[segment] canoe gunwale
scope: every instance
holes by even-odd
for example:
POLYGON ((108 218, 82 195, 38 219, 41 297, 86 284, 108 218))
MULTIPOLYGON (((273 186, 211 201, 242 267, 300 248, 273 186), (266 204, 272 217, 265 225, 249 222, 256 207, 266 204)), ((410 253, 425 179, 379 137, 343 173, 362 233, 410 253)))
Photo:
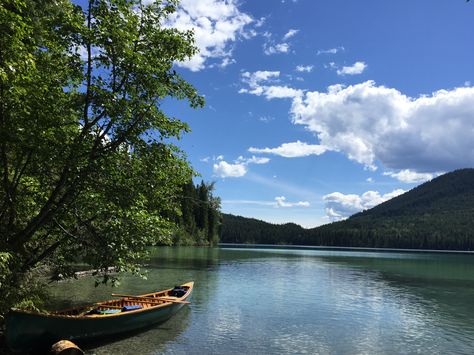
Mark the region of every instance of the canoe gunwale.
MULTIPOLYGON (((20 313, 47 318, 73 319, 82 320, 88 320, 96 318, 101 318, 117 317, 155 310, 162 308, 171 306, 177 302, 174 301, 185 301, 191 293, 193 289, 194 282, 188 282, 179 286, 189 287, 184 296, 178 297, 172 301, 162 299, 163 303, 158 303, 147 308, 143 308, 112 314, 87 315, 81 314, 76 315, 60 314, 62 313, 77 310, 87 311, 99 307, 110 307, 106 303, 110 302, 113 303, 122 300, 139 304, 141 301, 134 299, 127 299, 127 297, 121 297, 116 300, 109 300, 88 305, 69 308, 54 312, 42 313, 34 311, 12 308, 9 312, 16 313, 20 313)), ((160 291, 137 296, 153 300, 154 295, 167 293, 172 290, 172 288, 160 291)), ((155 298, 157 302, 161 299, 155 298)), ((110 305, 111 309, 114 305, 110 305)), ((142 303, 147 303, 146 301, 142 303)))
POLYGON ((6 315, 6 325, 5 338, 7 346, 14 352, 46 351, 56 342, 62 339, 66 339, 80 343, 92 341, 128 334, 167 320, 183 307, 185 302, 175 302, 185 300, 190 297, 194 286, 194 282, 189 282, 180 285, 188 288, 181 297, 174 297, 169 295, 170 289, 142 295, 140 297, 147 297, 163 302, 158 304, 148 304, 144 307, 136 310, 131 310, 113 314, 85 315, 85 313, 95 308, 107 308, 109 302, 111 309, 113 304, 125 306, 130 305, 140 305, 139 301, 124 297, 114 300, 110 300, 88 305, 71 308, 55 312, 43 313, 18 309, 13 309, 6 315), (160 296, 173 297, 172 301, 160 300, 160 296), (77 312, 77 314, 60 314, 60 312, 77 312))

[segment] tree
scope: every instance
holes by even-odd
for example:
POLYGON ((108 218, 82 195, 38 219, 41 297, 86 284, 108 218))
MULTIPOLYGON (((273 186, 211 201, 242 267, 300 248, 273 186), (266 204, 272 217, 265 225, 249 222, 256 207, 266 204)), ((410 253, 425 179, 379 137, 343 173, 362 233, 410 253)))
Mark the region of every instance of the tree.
POLYGON ((213 196, 214 183, 205 183, 203 180, 199 185, 194 185, 193 181, 189 180, 182 188, 181 205, 180 213, 176 217, 179 228, 174 235, 174 243, 178 245, 208 245, 212 246, 217 244, 219 240, 222 218, 220 210, 220 198, 213 196))
POLYGON ((186 60, 196 53, 192 31, 184 32, 165 26, 167 18, 176 10, 177 0, 159 1, 147 6, 138 0, 90 0, 84 9, 66 0, 2 0, 0 7, 0 248, 6 276, 2 280, 0 315, 9 306, 22 298, 20 286, 35 267, 47 264, 57 273, 65 273, 69 263, 79 257, 98 269, 116 266, 121 270, 135 271, 147 245, 158 242, 167 242, 172 224, 168 217, 179 208, 177 198, 180 188, 193 174, 182 152, 169 142, 169 138, 178 138, 189 129, 186 124, 162 111, 160 104, 168 97, 187 100, 195 109, 203 105, 203 97, 173 69, 173 62, 186 60))

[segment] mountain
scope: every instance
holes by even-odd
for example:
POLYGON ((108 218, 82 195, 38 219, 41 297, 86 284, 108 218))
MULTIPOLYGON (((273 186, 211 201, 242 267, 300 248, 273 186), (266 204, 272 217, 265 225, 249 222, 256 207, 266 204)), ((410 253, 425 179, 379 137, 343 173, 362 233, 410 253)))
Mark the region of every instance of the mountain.
POLYGON ((223 214, 222 231, 220 241, 227 243, 240 243, 263 244, 294 244, 294 240, 301 238, 303 234, 308 231, 298 225, 293 223, 281 224, 272 224, 260 220, 227 214, 223 214))
POLYGON ((224 215, 222 242, 249 242, 262 243, 337 246, 377 247, 400 248, 474 250, 474 169, 461 169, 438 177, 371 209, 358 213, 343 221, 331 223, 312 229, 304 229, 294 224, 276 225, 256 220, 228 215, 224 215))

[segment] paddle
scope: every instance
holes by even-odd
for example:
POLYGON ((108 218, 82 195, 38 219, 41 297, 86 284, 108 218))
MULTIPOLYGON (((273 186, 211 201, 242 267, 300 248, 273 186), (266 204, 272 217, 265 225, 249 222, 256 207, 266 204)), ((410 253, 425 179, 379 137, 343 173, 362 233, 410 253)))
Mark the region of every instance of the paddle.
POLYGON ((148 296, 150 297, 142 296, 126 295, 122 294, 118 294, 112 293, 112 296, 116 297, 129 298, 135 299, 154 300, 158 300, 156 301, 163 300, 169 302, 175 303, 179 303, 190 304, 190 302, 186 301, 179 300, 165 297, 154 297, 148 296))

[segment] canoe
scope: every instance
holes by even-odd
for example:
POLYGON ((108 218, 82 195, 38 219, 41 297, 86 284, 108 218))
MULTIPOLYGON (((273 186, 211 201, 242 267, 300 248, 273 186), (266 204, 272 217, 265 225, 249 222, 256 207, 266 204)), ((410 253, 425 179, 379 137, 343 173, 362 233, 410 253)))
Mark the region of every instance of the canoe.
POLYGON ((152 293, 137 296, 123 295, 118 299, 110 300, 87 306, 76 307, 60 311, 45 313, 14 309, 7 314, 5 322, 6 326, 5 336, 7 344, 12 351, 19 352, 26 352, 41 349, 48 349, 59 340, 70 340, 79 343, 88 342, 130 333, 167 320, 186 304, 191 294, 194 283, 188 282, 174 288, 152 293))

